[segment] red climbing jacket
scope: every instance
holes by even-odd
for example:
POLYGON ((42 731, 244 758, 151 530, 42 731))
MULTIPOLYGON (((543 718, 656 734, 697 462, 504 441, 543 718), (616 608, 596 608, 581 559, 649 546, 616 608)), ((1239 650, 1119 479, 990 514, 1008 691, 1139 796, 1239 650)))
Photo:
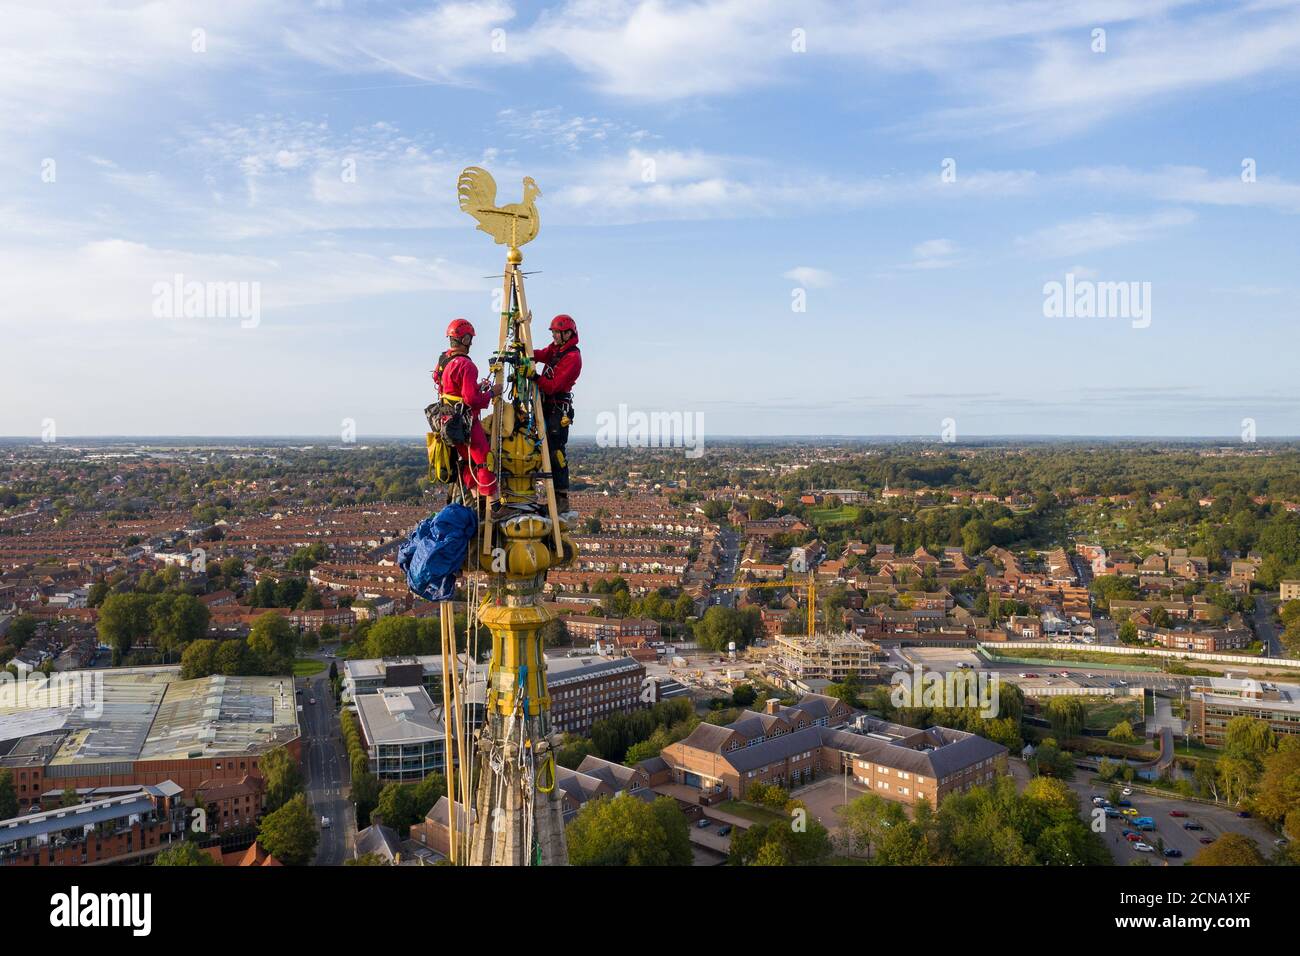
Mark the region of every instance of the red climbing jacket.
POLYGON ((537 378, 537 384, 545 399, 569 398, 569 394, 580 375, 582 364, 581 355, 578 347, 578 335, 576 331, 565 345, 550 344, 534 353, 534 361, 547 365, 546 369, 537 378))
POLYGON ((490 497, 496 494, 496 478, 486 466, 490 446, 478 414, 492 403, 491 392, 480 390, 478 384, 478 369, 467 354, 448 355, 445 351, 439 359, 437 385, 443 398, 460 398, 471 410, 472 426, 468 445, 457 445, 456 450, 462 463, 462 478, 466 487, 490 497))

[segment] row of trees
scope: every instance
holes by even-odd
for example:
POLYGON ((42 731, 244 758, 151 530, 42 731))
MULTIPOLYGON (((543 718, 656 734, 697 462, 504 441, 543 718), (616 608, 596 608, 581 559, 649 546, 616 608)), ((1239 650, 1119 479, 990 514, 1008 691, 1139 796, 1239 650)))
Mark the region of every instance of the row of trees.
POLYGON ((113 649, 114 664, 118 665, 136 643, 148 639, 165 659, 181 653, 189 643, 203 637, 206 633, 210 617, 207 607, 193 595, 169 591, 156 594, 143 593, 109 594, 99 609, 97 628, 100 641, 113 649))
POLYGON ((1003 775, 988 785, 947 796, 936 812, 925 800, 917 804, 910 819, 902 806, 871 793, 858 798, 838 811, 856 852, 868 853, 874 863, 884 865, 1057 866, 1110 864, 1110 857, 1103 842, 1079 816, 1078 799, 1067 783, 1041 776, 1029 782, 1020 794, 1011 778, 1003 775))
POLYGON ((340 716, 341 733, 349 759, 352 798, 355 803, 357 827, 361 829, 369 826, 371 813, 378 805, 381 789, 378 780, 370 770, 368 755, 358 721, 353 712, 344 710, 340 716))
POLYGON ((182 678, 187 679, 200 678, 215 674, 230 676, 263 675, 286 675, 291 673, 299 641, 299 634, 282 614, 267 611, 255 620, 248 637, 219 640, 203 638, 190 642, 181 654, 182 678))

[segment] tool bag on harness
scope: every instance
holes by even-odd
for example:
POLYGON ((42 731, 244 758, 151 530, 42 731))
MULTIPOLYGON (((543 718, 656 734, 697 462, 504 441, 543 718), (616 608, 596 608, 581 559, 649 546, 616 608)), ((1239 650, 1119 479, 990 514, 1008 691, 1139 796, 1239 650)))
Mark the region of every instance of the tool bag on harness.
POLYGON ((445 396, 426 407, 425 412, 430 431, 445 443, 452 446, 465 444, 469 442, 472 429, 472 410, 460 399, 453 396, 445 396))
MULTIPOLYGON (((461 356, 446 351, 440 356, 434 376, 439 392, 439 400, 424 408, 430 431, 450 447, 469 443, 472 430, 474 413, 461 397, 442 393, 443 373, 451 362, 461 356)), ((433 466, 432 451, 429 458, 433 466)))

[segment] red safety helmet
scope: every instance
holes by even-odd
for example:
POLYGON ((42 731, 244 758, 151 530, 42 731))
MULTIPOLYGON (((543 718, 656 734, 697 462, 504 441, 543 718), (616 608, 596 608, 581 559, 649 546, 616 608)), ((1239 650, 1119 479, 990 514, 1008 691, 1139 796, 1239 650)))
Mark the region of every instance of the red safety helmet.
POLYGON ((452 321, 447 328, 446 335, 450 338, 454 338, 458 339, 467 335, 472 337, 476 334, 474 328, 471 323, 462 318, 457 318, 452 321))
POLYGON ((559 314, 554 317, 551 322, 549 327, 551 331, 567 331, 576 333, 577 329, 575 321, 568 314, 559 314))

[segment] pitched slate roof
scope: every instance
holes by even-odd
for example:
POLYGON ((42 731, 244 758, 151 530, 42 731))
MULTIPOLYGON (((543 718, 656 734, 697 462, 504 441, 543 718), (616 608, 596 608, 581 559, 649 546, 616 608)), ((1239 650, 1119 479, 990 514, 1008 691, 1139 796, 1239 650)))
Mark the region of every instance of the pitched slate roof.
POLYGON ((593 755, 587 755, 577 768, 577 772, 601 779, 616 791, 632 789, 640 784, 637 771, 633 768, 611 762, 593 755))
POLYGON ((686 746, 715 753, 721 753, 722 749, 735 733, 731 728, 705 723, 701 723, 685 738, 680 742, 686 746))

